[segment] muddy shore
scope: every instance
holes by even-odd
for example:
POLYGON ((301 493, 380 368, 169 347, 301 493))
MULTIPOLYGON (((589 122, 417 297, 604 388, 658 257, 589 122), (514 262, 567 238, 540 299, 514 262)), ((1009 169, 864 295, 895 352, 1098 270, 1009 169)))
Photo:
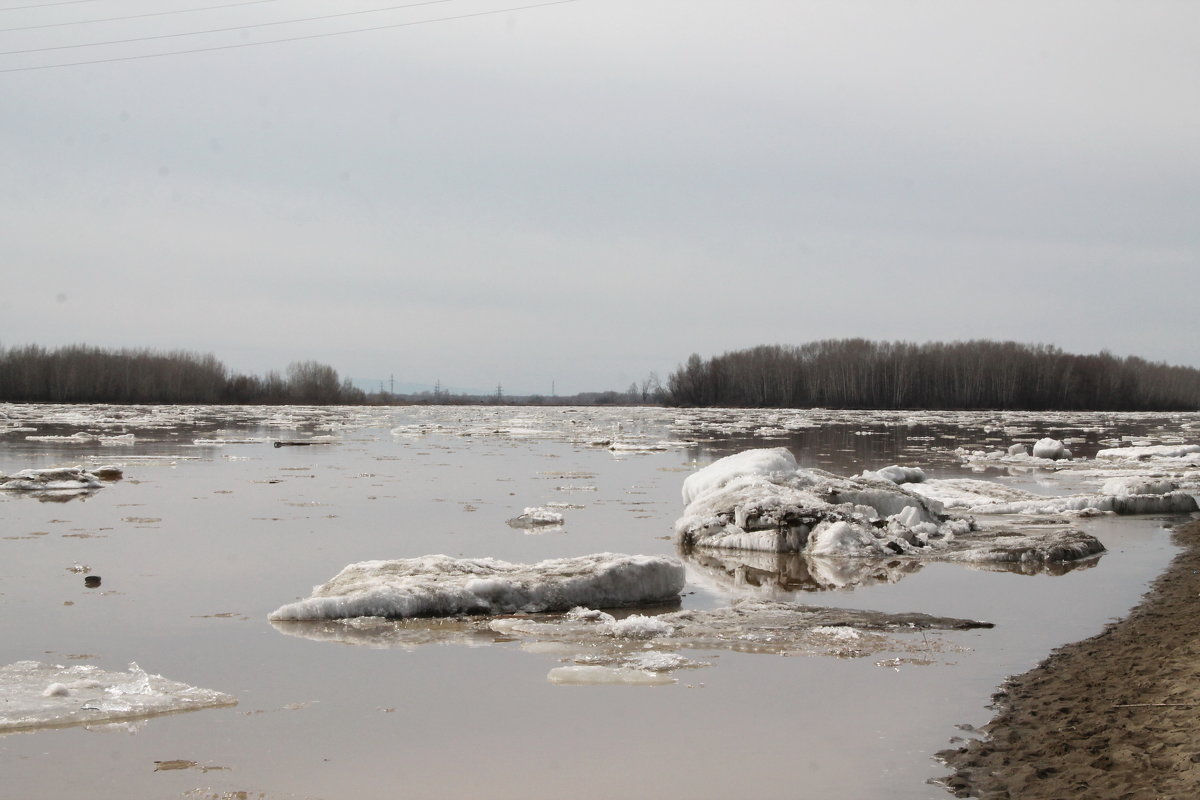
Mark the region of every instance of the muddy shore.
POLYGON ((1091 638, 1059 648, 1032 671, 1010 679, 995 696, 997 716, 982 730, 988 737, 939 754, 954 772, 943 781, 956 796, 1000 800, 1035 800, 1080 797, 1128 800, 1200 797, 1200 520, 1175 529, 1172 537, 1184 549, 1153 584, 1140 605, 1125 618, 1091 638))

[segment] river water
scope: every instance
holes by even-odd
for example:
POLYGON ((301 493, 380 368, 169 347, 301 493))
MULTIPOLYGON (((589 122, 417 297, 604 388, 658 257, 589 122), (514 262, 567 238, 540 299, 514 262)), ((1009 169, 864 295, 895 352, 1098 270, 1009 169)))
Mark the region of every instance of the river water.
POLYGON ((1075 492, 1083 480, 1066 471, 1015 469, 969 472, 955 448, 994 449, 1052 434, 1085 458, 1115 441, 1177 442, 1200 439, 1198 415, 1067 415, 716 411, 654 409, 425 407, 373 409, 0 406, 0 472, 68 465, 119 464, 125 479, 70 501, 0 491, 0 665, 26 660, 123 670, 131 662, 170 679, 235 695, 238 705, 115 724, 0 735, 0 798, 335 798, 723 797, 771 793, 803 798, 942 798, 949 794, 929 781, 945 772, 932 756, 989 719, 989 698, 1006 676, 1027 670, 1058 645, 1088 636, 1128 610, 1175 552, 1164 526, 1179 519, 1101 516, 1076 522, 1107 544, 1105 556, 1062 575, 1027 575, 929 563, 896 581, 827 592, 740 586, 691 561, 683 607, 717 608, 750 591, 811 604, 968 617, 997 623, 994 629, 935 635, 928 659, 846 658, 719 651, 691 655, 710 666, 675 673, 676 683, 660 686, 559 686, 546 680, 562 655, 496 637, 446 637, 423 646, 361 647, 291 635, 266 621, 270 610, 303 596, 351 562, 439 553, 525 562, 597 552, 676 554, 671 536, 684 477, 718 457, 750 447, 786 446, 805 464, 848 475, 893 464, 922 467, 929 476, 986 478, 1048 495, 1075 492), (528 506, 559 507, 565 525, 527 531, 505 524, 528 506), (319 443, 275 448, 277 440, 319 443))

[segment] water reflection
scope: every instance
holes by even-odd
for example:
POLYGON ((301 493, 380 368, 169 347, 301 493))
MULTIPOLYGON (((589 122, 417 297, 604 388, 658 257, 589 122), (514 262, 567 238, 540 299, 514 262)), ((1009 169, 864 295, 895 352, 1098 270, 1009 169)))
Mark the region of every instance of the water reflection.
POLYGON ((379 617, 360 617, 339 620, 291 621, 270 620, 270 624, 279 632, 289 636, 314 641, 366 647, 376 649, 401 649, 410 650, 429 645, 453 644, 476 647, 512 640, 480 624, 479 619, 468 617, 406 619, 390 619, 379 617))
MULTIPOLYGON (((918 572, 929 562, 912 558, 866 559, 821 557, 802 553, 780 553, 749 551, 719 551, 711 549, 679 548, 677 553, 689 569, 691 579, 698 576, 727 594, 772 596, 800 592, 844 591, 857 587, 896 583, 906 577, 918 572)), ((1076 570, 1092 568, 1099 563, 1099 556, 1081 560, 1053 562, 1043 561, 1001 561, 955 562, 971 569, 1027 575, 1043 575, 1060 576, 1076 570)))
POLYGON ((913 559, 832 559, 800 553, 775 553, 751 551, 722 551, 682 548, 677 552, 687 566, 732 593, 764 593, 835 590, 867 585, 895 583, 907 575, 920 571, 924 563, 913 559))
POLYGON ((3 498, 25 498, 34 499, 43 503, 68 503, 76 500, 85 501, 98 493, 99 489, 47 490, 15 491, 5 492, 3 498))

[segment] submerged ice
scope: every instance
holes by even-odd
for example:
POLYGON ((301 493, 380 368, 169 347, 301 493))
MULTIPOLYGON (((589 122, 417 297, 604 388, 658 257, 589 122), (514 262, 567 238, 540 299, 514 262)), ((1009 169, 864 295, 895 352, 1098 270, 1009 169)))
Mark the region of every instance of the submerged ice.
POLYGON ((564 611, 576 606, 617 607, 660 603, 678 597, 685 581, 685 571, 679 560, 664 556, 602 554, 556 559, 530 564, 514 564, 491 558, 459 559, 441 555, 386 561, 369 561, 350 564, 326 584, 315 587, 310 598, 281 606, 269 615, 272 621, 378 617, 390 618, 564 611))

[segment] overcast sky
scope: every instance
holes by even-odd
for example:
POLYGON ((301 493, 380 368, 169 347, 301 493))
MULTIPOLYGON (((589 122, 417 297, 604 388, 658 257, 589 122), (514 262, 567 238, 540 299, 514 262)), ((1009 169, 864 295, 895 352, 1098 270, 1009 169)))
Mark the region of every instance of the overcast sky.
MULTIPOLYGON (((459 0, 268 27, 261 23, 380 8, 392 3, 272 1, 113 22, 80 21, 218 5, 218 0, 93 0, 0 12, 0 343, 184 349, 213 354, 235 370, 258 373, 309 358, 332 365, 345 377, 531 393, 621 389, 655 371, 663 378, 690 354, 841 337, 917 341, 985 338, 1056 344, 1069 352, 1110 352, 1200 367, 1200 2, 1117 2, 585 0, 513 11, 519 0, 459 0), (29 67, 238 45, 381 26, 372 31, 179 55, 44 69, 29 67), (93 48, 72 45, 167 35, 93 48)), ((42 0, 3 0, 5 10, 42 0)))

